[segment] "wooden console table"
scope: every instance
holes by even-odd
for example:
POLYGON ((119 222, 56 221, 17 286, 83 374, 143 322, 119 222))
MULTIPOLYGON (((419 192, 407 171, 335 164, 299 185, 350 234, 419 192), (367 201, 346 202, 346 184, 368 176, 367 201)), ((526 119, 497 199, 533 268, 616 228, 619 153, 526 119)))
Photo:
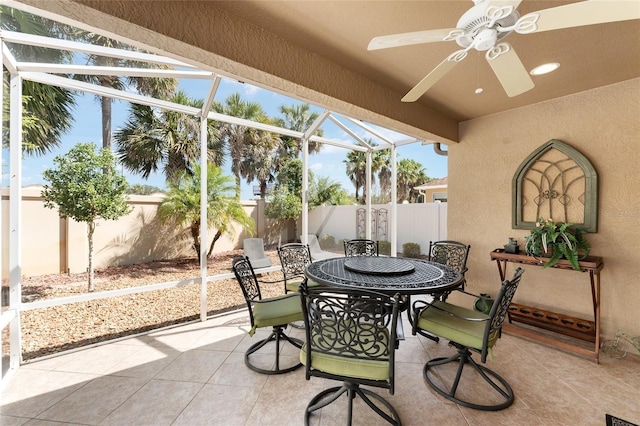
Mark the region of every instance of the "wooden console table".
MULTIPOLYGON (((601 257, 589 256, 579 262, 580 267, 589 274, 593 309, 593 321, 574 317, 529 306, 512 303, 509 308, 508 315, 508 322, 503 323, 503 329, 510 333, 524 336, 576 354, 599 363, 600 309, 600 272, 603 267, 603 261, 601 257), (592 350, 569 342, 556 339, 549 335, 537 333, 529 328, 519 326, 513 323, 517 322, 574 338, 594 344, 592 350)), ((501 248, 491 252, 491 259, 496 261, 501 279, 506 280, 506 270, 508 262, 528 265, 543 266, 546 261, 544 258, 539 259, 521 252, 514 254, 505 252, 501 248)), ((577 272, 567 260, 561 260, 551 268, 577 272)))

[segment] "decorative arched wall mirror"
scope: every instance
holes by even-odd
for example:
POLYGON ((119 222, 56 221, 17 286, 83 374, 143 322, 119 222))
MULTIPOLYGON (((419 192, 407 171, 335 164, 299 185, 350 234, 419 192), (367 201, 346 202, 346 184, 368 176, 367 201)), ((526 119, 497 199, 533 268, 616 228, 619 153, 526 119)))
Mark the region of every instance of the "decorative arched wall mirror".
POLYGON ((597 232, 598 191, 598 179, 596 171, 589 160, 577 150, 559 140, 550 140, 528 156, 518 168, 513 178, 513 213, 512 224, 514 229, 534 229, 538 218, 551 219, 555 222, 572 222, 589 232, 597 232))

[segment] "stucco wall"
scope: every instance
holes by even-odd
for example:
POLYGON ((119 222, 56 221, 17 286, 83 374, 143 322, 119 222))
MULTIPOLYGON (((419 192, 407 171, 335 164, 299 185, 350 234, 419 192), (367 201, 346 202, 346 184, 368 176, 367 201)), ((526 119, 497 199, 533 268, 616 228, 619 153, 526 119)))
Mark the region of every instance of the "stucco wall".
MULTIPOLYGON (((495 294, 499 281, 497 266, 490 260, 489 253, 507 242, 508 237, 516 237, 522 246, 524 237, 529 231, 511 229, 512 178, 518 166, 532 151, 551 139, 561 140, 579 150, 592 162, 599 176, 598 232, 587 236, 592 245, 591 255, 603 256, 601 311, 602 336, 611 336, 620 328, 633 335, 640 335, 640 174, 637 169, 640 158, 640 78, 625 82, 461 123, 461 144, 449 147, 449 211, 448 232, 449 238, 472 244, 467 278, 471 291, 486 291, 495 294)), ((589 279, 587 274, 525 266, 526 271, 515 298, 517 302, 592 319, 589 279)), ((509 265, 508 274, 512 274, 514 267, 509 265)))
MULTIPOLYGON (((124 265, 184 257, 194 257, 191 239, 187 231, 168 225, 162 225, 156 217, 156 210, 163 197, 133 195, 128 197, 128 203, 133 209, 130 213, 115 221, 98 220, 94 238, 94 268, 101 268, 117 265, 124 265)), ((23 197, 21 221, 22 225, 22 276, 30 276, 63 272, 77 273, 86 271, 88 264, 88 248, 85 224, 69 219, 60 219, 56 209, 48 209, 44 207, 40 186, 23 188, 23 197)), ((262 237, 267 225, 263 212, 265 203, 253 201, 243 201, 243 208, 255 220, 258 236, 262 237)), ((234 236, 224 235, 215 243, 214 252, 218 253, 235 249, 242 246, 241 240, 248 236, 238 225, 234 236)), ((2 245, 4 253, 9 253, 10 242, 9 223, 9 214, 4 214, 3 219, 2 245)), ((9 211, 9 188, 2 188, 3 211, 9 211)), ((8 278, 9 264, 9 256, 3 256, 3 279, 8 278)), ((215 233, 215 229, 209 229, 209 245, 215 233)))

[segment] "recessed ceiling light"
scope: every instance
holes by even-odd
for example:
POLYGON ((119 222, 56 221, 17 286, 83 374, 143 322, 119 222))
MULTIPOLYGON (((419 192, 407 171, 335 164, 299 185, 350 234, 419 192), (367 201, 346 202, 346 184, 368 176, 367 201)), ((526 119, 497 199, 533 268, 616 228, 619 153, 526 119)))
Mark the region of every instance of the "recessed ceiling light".
POLYGON ((530 72, 531 75, 540 75, 549 73, 559 68, 560 64, 556 62, 552 62, 554 63, 549 63, 543 64, 534 68, 530 72))

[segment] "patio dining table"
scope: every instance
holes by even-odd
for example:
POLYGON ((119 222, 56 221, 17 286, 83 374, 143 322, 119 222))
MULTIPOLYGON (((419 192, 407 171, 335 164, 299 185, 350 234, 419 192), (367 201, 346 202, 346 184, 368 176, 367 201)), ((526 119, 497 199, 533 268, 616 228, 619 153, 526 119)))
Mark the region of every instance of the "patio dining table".
POLYGON ((389 294, 411 295, 440 293, 458 286, 462 283, 463 276, 455 270, 445 265, 435 262, 412 258, 375 256, 360 256, 356 257, 337 257, 317 261, 308 265, 305 272, 308 278, 323 285, 355 289, 364 289, 389 294))
MULTIPOLYGON (((463 280, 462 275, 452 268, 439 263, 418 259, 397 257, 375 256, 358 256, 356 257, 337 257, 316 261, 308 265, 305 271, 306 277, 324 286, 345 288, 355 290, 363 289, 392 295, 399 294, 403 297, 402 310, 407 310, 411 302, 411 295, 428 295, 442 292, 459 286, 463 280)), ((398 340, 404 340, 404 333, 401 321, 398 321, 398 340)), ((409 312, 408 317, 411 323, 411 316, 409 312)))

